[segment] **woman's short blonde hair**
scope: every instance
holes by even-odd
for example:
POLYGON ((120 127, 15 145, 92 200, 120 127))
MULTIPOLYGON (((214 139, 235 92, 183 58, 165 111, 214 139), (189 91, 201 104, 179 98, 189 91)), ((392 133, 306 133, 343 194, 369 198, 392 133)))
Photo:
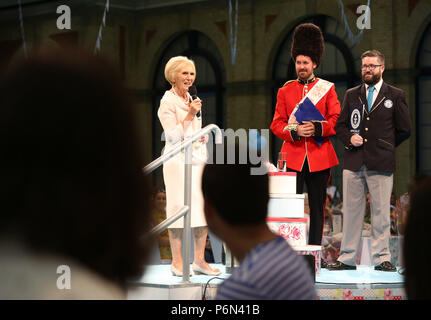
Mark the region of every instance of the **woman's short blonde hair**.
POLYGON ((174 85, 175 81, 175 77, 178 72, 179 72, 180 68, 187 64, 192 66, 196 76, 196 70, 195 66, 194 61, 184 56, 175 56, 177 57, 172 57, 167 63, 165 67, 165 71, 164 72, 166 80, 172 85, 174 85))

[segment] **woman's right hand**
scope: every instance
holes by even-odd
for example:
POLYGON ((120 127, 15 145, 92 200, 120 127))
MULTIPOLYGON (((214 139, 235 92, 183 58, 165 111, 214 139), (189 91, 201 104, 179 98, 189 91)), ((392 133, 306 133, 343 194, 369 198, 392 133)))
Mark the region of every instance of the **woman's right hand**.
POLYGON ((189 124, 200 110, 201 110, 202 104, 202 100, 198 99, 194 99, 189 105, 189 109, 188 113, 182 123, 184 129, 188 123, 189 124))
POLYGON ((198 99, 194 99, 190 104, 190 106, 189 113, 194 116, 201 110, 202 104, 202 100, 198 99))

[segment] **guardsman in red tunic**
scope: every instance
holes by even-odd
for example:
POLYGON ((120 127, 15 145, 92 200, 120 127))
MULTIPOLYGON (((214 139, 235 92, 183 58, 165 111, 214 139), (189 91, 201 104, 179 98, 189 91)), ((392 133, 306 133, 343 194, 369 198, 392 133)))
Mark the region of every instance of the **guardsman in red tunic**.
POLYGON ((308 191, 310 210, 310 219, 309 244, 321 245, 324 225, 324 209, 326 198, 326 188, 330 178, 330 168, 338 164, 338 159, 328 136, 336 135, 334 128, 340 113, 340 106, 335 89, 334 84, 314 76, 314 69, 318 67, 323 53, 324 47, 323 35, 319 27, 310 23, 298 25, 294 32, 291 54, 294 61, 298 79, 289 81, 278 91, 276 108, 273 120, 270 128, 275 135, 284 141, 281 151, 287 153, 287 170, 297 172, 297 194, 303 193, 305 183, 308 191), (297 122, 295 113, 304 98, 308 98, 319 111, 325 119, 321 121, 309 121, 297 122))

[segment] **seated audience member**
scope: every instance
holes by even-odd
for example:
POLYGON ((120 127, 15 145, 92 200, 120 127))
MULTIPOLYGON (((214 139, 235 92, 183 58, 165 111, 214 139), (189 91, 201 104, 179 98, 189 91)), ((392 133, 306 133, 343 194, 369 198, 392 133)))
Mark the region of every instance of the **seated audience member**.
MULTIPOLYGON (((309 233, 310 219, 310 209, 309 204, 308 193, 303 193, 304 197, 304 217, 307 221, 306 220, 306 225, 307 237, 309 233)), ((308 244, 308 240, 307 238, 307 242, 308 244)))
MULTIPOLYGON (((151 215, 153 222, 153 226, 155 226, 166 220, 166 194, 165 190, 161 188, 157 188, 152 197, 153 205, 153 209, 151 215)), ((172 256, 171 251, 169 239, 168 230, 164 230, 163 232, 159 233, 157 237, 160 256, 161 262, 163 264, 170 264, 172 260, 172 256)))
POLYGON ((325 203, 324 214, 324 233, 323 231, 324 236, 329 236, 327 235, 332 234, 333 228, 332 203, 331 199, 328 196, 327 199, 325 203))
POLYGON ((324 237, 322 245, 323 245, 322 252, 323 258, 326 262, 327 263, 335 263, 335 262, 339 256, 341 241, 342 234, 340 233, 339 233, 331 237, 324 237))
POLYGON ((407 193, 402 194, 398 200, 396 200, 396 205, 397 211, 399 215, 397 220, 398 226, 398 231, 400 235, 404 235, 405 223, 406 223, 407 215, 409 208, 410 196, 409 192, 405 192, 407 193))
POLYGON ((337 187, 331 184, 332 177, 331 176, 330 181, 327 187, 327 200, 328 202, 328 197, 331 202, 332 202, 335 197, 337 191, 337 187))
POLYGON ((398 210, 396 206, 396 197, 394 193, 392 191, 390 201, 390 230, 391 236, 398 236, 399 231, 398 230, 398 224, 397 220, 399 215, 398 210))
POLYGON ((207 236, 205 248, 205 260, 209 263, 215 263, 215 261, 211 244, 209 236, 207 236))
POLYGON ((395 205, 391 205, 390 208, 390 224, 391 222, 390 230, 391 236, 397 236, 398 234, 398 225, 397 220, 399 213, 398 215, 398 210, 395 205))
POLYGON ((414 299, 427 300, 431 299, 431 274, 428 267, 431 263, 431 251, 426 247, 430 241, 429 227, 431 224, 431 216, 429 210, 429 199, 431 192, 431 176, 426 178, 423 178, 414 188, 411 194, 410 207, 405 230, 404 245, 403 254, 404 252, 405 274, 405 287, 408 299, 414 299))
POLYGON ((366 197, 366 203, 364 219, 364 223, 371 224, 371 209, 370 194, 371 193, 367 192, 366 197))
MULTIPOLYGON (((316 299, 316 293, 310 271, 303 257, 298 255, 283 238, 271 232, 266 223, 268 199, 268 175, 250 175, 252 166, 249 162, 245 164, 238 164, 237 159, 235 164, 208 164, 204 167, 202 179, 202 188, 204 199, 204 209, 206 220, 211 231, 223 240, 241 264, 226 281, 222 283, 218 289, 216 299, 242 300, 253 299, 261 300, 265 299, 276 300, 305 300, 316 299)), ((224 163, 228 163, 224 150, 224 163)), ((235 154, 238 160, 238 145, 235 154)))
POLYGON ((117 72, 104 59, 89 53, 57 50, 33 53, 26 60, 13 64, 0 81, 0 287, 0 299, 126 299, 127 279, 141 276, 150 249, 141 239, 149 226, 149 201, 143 195, 148 194, 147 184, 142 172, 143 162, 141 146, 135 121, 136 117, 117 72))

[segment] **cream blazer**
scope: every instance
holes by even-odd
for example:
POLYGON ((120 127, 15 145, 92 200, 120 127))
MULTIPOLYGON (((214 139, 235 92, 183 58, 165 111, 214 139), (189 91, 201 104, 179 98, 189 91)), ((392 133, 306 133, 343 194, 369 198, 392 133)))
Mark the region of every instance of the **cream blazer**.
MULTIPOLYGON (((194 117, 192 121, 183 128, 182 123, 188 112, 189 108, 180 97, 169 91, 166 91, 160 102, 160 106, 158 110, 158 116, 164 131, 165 147, 162 154, 172 149, 175 144, 180 143, 183 139, 191 136, 196 132, 200 130, 202 125, 202 118, 194 117)), ((166 205, 167 218, 174 214, 176 210, 184 205, 184 152, 182 151, 163 165, 163 174, 166 192, 167 207, 166 205)), ((191 217, 191 226, 194 227, 206 226, 203 210, 203 197, 201 189, 201 180, 203 168, 207 159, 207 151, 206 144, 197 141, 193 144, 192 159, 192 177, 191 186, 192 190, 191 217)), ((183 217, 171 225, 169 228, 183 228, 183 217)))

